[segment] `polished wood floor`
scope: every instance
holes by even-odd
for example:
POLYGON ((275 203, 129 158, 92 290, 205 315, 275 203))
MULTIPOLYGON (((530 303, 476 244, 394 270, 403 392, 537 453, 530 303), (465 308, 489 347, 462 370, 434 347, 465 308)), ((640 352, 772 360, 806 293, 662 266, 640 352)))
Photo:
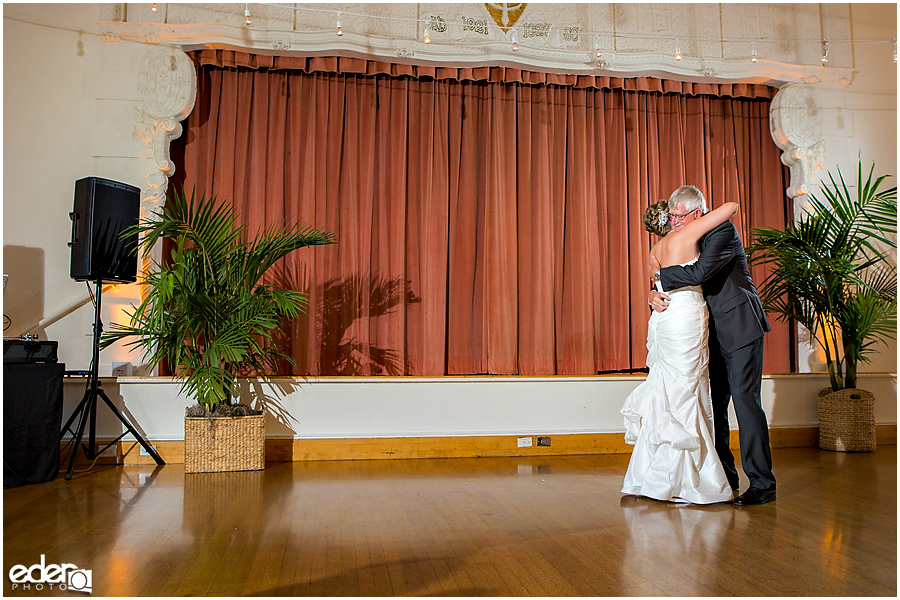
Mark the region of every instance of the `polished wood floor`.
POLYGON ((4 491, 4 593, 11 596, 60 595, 57 590, 12 589, 8 575, 12 565, 34 565, 44 553, 46 564, 69 563, 92 572, 93 596, 305 596, 476 595, 499 596, 692 596, 696 595, 781 596, 897 596, 897 479, 896 446, 882 446, 873 454, 832 453, 809 448, 775 450, 778 502, 756 507, 677 505, 619 494, 628 455, 370 461, 269 463, 263 472, 185 475, 181 466, 99 466, 68 481, 62 480, 4 491))

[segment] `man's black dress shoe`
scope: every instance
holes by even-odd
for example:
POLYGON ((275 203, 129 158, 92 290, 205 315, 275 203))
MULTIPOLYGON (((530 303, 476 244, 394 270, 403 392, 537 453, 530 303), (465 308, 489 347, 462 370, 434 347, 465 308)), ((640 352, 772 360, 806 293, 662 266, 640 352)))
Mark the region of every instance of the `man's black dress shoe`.
POLYGON ((757 488, 751 487, 732 502, 738 506, 750 506, 763 504, 777 500, 776 499, 776 490, 764 490, 757 488))

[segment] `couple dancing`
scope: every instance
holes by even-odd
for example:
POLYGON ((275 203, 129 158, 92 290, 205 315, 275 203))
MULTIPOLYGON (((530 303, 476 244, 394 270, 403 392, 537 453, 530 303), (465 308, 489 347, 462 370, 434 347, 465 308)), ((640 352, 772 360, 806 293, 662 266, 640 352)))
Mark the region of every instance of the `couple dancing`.
POLYGON ((733 501, 735 505, 746 506, 775 501, 775 480, 772 472, 767 423, 760 396, 763 355, 763 336, 770 329, 748 269, 741 239, 731 220, 739 208, 733 202, 708 212, 703 195, 695 186, 681 186, 668 199, 649 206, 643 219, 646 229, 662 238, 651 249, 650 271, 656 285, 648 300, 653 310, 648 324, 648 378, 628 397, 621 411, 625 418, 625 440, 634 447, 621 492, 658 499, 703 504, 731 501, 739 487, 739 477, 729 445, 728 402, 733 398, 738 423, 742 467, 750 482, 749 489, 733 501))

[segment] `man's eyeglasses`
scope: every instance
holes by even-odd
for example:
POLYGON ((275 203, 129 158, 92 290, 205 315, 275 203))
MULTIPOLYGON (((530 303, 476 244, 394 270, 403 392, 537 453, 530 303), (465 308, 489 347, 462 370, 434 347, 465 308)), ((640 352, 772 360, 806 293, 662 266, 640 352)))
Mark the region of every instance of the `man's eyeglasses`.
POLYGON ((683 214, 678 214, 673 212, 669 212, 669 218, 674 222, 681 221, 689 215, 695 211, 690 211, 683 214))

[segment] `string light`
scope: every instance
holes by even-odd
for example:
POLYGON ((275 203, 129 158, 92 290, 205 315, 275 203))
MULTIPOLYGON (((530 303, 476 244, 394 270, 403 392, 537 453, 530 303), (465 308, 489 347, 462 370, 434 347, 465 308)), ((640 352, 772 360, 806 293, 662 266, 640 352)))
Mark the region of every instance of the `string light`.
MULTIPOLYGON (((625 34, 607 31, 603 32, 584 31, 583 36, 593 35, 595 39, 595 52, 598 58, 602 58, 602 51, 596 40, 601 33, 613 39, 613 48, 616 40, 642 40, 650 42, 657 42, 664 37, 645 34, 625 34)), ((793 40, 750 40, 751 46, 751 62, 758 62, 758 54, 755 50, 755 42, 779 44, 804 45, 816 43, 823 45, 822 64, 826 65, 828 61, 828 42, 820 39, 795 39, 793 40)), ((327 13, 337 12, 337 36, 343 36, 341 19, 342 11, 335 11, 331 9, 316 8, 308 4, 298 4, 290 5, 274 3, 258 3, 259 5, 276 7, 280 9, 327 13)), ((349 12, 347 14, 367 19, 403 22, 426 23, 423 19, 408 18, 349 12)), ((896 64, 896 39, 876 39, 872 40, 851 40, 831 41, 830 43, 857 45, 862 44, 880 44, 891 43, 894 48, 894 60, 896 64)), ((687 36, 697 42, 732 43, 747 41, 719 36, 715 37, 687 36)), ((680 62, 683 57, 676 37, 675 60, 680 62)), ((489 30, 493 29, 506 32, 504 28, 485 23, 479 27, 489 30)), ((245 6, 246 25, 252 24, 249 12, 249 2, 245 6)), ((514 27, 513 36, 514 51, 519 50, 514 27)), ((158 3, 152 3, 151 8, 154 12, 158 12, 158 3)))
POLYGON ((517 29, 515 26, 512 31, 512 50, 515 52, 519 51, 518 50, 517 35, 517 29))
POLYGON ((430 17, 425 26, 424 33, 424 43, 430 45, 431 41, 429 33, 429 28, 430 30, 432 23, 432 19, 431 21, 430 17))

